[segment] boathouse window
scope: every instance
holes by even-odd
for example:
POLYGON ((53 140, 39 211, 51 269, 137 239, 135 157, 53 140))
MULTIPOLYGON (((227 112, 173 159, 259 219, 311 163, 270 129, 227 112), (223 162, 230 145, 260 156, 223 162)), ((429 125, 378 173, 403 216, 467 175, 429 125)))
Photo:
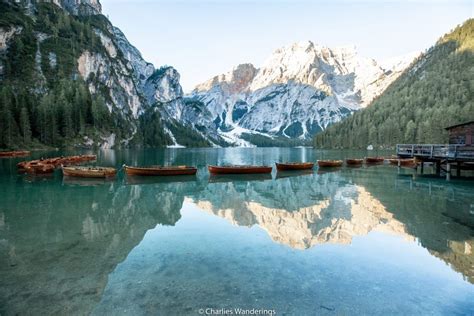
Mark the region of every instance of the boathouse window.
POLYGON ((472 146, 474 139, 473 133, 474 135, 474 121, 470 121, 465 123, 452 126, 446 128, 449 134, 449 144, 465 145, 472 146))

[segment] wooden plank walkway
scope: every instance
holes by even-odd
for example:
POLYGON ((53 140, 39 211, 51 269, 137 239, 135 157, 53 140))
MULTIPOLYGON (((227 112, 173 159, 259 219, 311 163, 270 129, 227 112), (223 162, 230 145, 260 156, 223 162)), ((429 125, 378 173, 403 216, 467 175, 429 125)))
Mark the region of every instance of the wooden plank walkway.
POLYGON ((397 156, 404 158, 417 158, 421 160, 430 161, 444 160, 451 161, 474 162, 474 146, 443 144, 397 144, 397 156))

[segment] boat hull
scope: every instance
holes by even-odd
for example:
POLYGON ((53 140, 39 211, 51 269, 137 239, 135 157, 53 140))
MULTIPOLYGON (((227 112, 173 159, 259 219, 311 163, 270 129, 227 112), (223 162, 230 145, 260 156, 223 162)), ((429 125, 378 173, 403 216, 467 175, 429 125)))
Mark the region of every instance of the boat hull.
POLYGON ((346 159, 346 164, 349 165, 353 166, 362 165, 364 161, 363 159, 346 159))
POLYGON ((0 158, 8 158, 21 157, 25 157, 30 155, 32 153, 29 151, 9 151, 7 152, 0 152, 0 158))
POLYGON ((168 176, 191 175, 195 175, 197 172, 197 168, 185 166, 181 167, 135 167, 125 166, 125 171, 127 175, 140 176, 168 176))
POLYGON ((63 167, 62 169, 64 177, 65 176, 71 177, 90 178, 103 178, 114 177, 116 174, 116 169, 114 168, 93 168, 67 167, 63 167))
POLYGON ((49 165, 53 165, 54 167, 75 165, 90 161, 95 161, 98 157, 95 155, 82 155, 80 156, 58 157, 50 158, 35 160, 27 161, 23 161, 17 164, 17 167, 20 172, 27 171, 28 167, 32 165, 44 164, 49 165))
POLYGON ((413 159, 389 159, 389 163, 392 165, 396 165, 397 166, 399 165, 405 167, 415 167, 417 164, 415 160, 413 159))
POLYGON ((41 163, 37 164, 33 164, 27 165, 25 169, 26 173, 33 175, 51 174, 54 172, 55 168, 55 166, 51 164, 46 164, 41 163))
POLYGON ((268 166, 208 166, 208 169, 211 174, 262 174, 271 173, 272 171, 272 167, 268 166))
POLYGON ((393 158, 389 159, 388 160, 391 165, 398 165, 398 163, 399 159, 393 158))
POLYGON ((385 159, 382 157, 368 157, 364 159, 367 164, 372 164, 383 163, 385 159))
POLYGON ((343 163, 343 161, 341 160, 319 160, 318 162, 318 166, 321 167, 341 167, 343 163))
POLYGON ((276 167, 278 171, 285 171, 302 170, 306 170, 313 169, 314 165, 314 163, 276 163, 276 167))

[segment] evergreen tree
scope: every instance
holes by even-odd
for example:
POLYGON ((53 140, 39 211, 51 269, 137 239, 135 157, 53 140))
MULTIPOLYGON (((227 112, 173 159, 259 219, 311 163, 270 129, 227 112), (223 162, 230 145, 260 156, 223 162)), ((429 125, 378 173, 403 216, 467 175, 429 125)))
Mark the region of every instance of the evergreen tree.
POLYGON ((26 144, 30 143, 31 139, 31 130, 30 121, 27 108, 26 107, 22 107, 21 111, 20 120, 20 125, 21 131, 23 138, 23 142, 26 144))
POLYGON ((474 88, 473 84, 474 74, 474 19, 470 19, 450 33, 446 35, 423 56, 422 56, 380 96, 373 101, 371 105, 339 123, 335 124, 316 136, 313 144, 318 147, 335 148, 347 147, 364 148, 369 144, 381 147, 392 147, 398 143, 404 142, 413 143, 447 143, 447 133, 444 128, 451 125, 468 121, 474 120, 474 88))

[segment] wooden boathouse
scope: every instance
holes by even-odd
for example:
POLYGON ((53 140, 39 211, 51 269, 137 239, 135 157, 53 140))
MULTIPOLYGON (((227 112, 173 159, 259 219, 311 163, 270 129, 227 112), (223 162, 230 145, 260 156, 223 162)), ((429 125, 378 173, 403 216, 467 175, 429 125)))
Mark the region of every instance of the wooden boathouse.
POLYGON ((450 179, 452 168, 456 169, 457 176, 461 176, 461 170, 474 170, 474 121, 464 123, 451 126, 446 128, 449 134, 449 144, 398 144, 396 149, 398 158, 415 158, 421 168, 422 173, 425 162, 434 163, 436 168, 436 173, 440 174, 441 170, 445 171, 447 179, 450 179))

